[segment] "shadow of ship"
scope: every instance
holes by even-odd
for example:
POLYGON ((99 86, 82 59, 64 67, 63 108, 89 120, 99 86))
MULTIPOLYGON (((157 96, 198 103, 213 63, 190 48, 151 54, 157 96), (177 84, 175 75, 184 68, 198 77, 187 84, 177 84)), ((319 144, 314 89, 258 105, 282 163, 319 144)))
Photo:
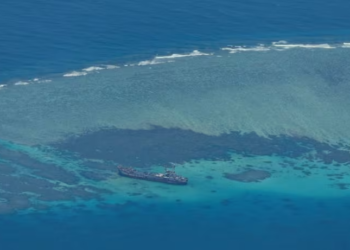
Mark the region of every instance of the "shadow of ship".
POLYGON ((132 178, 137 179, 145 180, 170 184, 179 185, 186 185, 188 181, 188 179, 184 177, 178 175, 173 171, 168 170, 167 169, 165 173, 158 173, 144 172, 133 169, 135 168, 128 167, 118 166, 119 175, 132 178))

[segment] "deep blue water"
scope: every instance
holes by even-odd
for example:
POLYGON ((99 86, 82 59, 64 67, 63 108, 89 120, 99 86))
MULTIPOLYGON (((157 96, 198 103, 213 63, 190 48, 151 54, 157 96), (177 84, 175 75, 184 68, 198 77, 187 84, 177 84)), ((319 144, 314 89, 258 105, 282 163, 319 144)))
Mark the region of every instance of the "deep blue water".
MULTIPOLYGON (((312 0, 303 1, 271 0, 217 0, 180 0, 176 1, 164 0, 143 1, 109 0, 98 1, 58 0, 0 1, 0 84, 10 81, 52 75, 103 63, 137 62, 158 55, 187 52, 197 49, 204 51, 213 51, 228 45, 254 45, 281 40, 297 43, 341 43, 350 41, 350 2, 345 0, 322 1, 312 0)), ((340 198, 308 198, 290 195, 258 192, 248 192, 240 197, 234 196, 228 205, 209 204, 182 205, 175 202, 168 204, 155 201, 130 205, 122 208, 102 208, 93 212, 73 206, 54 212, 20 215, 16 213, 0 215, 0 248, 6 250, 26 249, 30 250, 63 249, 99 249, 103 250, 116 249, 225 249, 249 250, 264 249, 307 250, 311 249, 324 250, 350 250, 350 204, 348 196, 340 198)))
POLYGON ((247 192, 229 205, 217 208, 199 207, 188 209, 179 204, 167 206, 151 206, 144 204, 130 212, 112 209, 98 215, 90 214, 85 214, 80 210, 74 215, 70 212, 69 217, 65 214, 57 215, 50 214, 44 215, 32 215, 28 217, 5 218, 1 220, 1 242, 7 250, 24 249, 115 249, 165 249, 198 249, 241 249, 245 250, 256 249, 299 249, 303 250, 316 249, 324 250, 333 249, 350 249, 350 242, 348 238, 349 224, 349 217, 348 213, 350 204, 348 199, 314 199, 289 196, 271 195, 260 193, 251 193, 247 192))
POLYGON ((344 0, 324 1, 311 0, 305 1, 272 0, 266 1, 259 0, 237 1, 222 0, 218 1, 204 0, 181 1, 159 0, 147 2, 141 0, 131 1, 122 0, 88 1, 75 0, 71 1, 40 0, 32 1, 13 0, 0 3, 0 81, 19 78, 35 77, 79 68, 100 62, 117 62, 134 61, 140 58, 148 58, 158 54, 165 54, 184 51, 191 51, 196 48, 213 50, 231 44, 244 45, 283 40, 291 42, 330 42, 347 40, 350 36, 349 19, 348 11, 350 3, 344 0))

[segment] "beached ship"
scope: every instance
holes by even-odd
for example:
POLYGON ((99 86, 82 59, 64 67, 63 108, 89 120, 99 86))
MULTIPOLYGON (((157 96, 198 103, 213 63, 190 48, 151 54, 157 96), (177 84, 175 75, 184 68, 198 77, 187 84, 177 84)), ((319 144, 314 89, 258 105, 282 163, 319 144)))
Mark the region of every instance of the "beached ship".
POLYGON ((178 175, 173 171, 168 170, 167 169, 165 173, 157 173, 145 172, 139 171, 131 167, 129 167, 117 166, 120 175, 123 176, 138 179, 151 181, 156 182, 160 182, 169 184, 180 185, 186 185, 188 181, 188 179, 184 177, 178 175))

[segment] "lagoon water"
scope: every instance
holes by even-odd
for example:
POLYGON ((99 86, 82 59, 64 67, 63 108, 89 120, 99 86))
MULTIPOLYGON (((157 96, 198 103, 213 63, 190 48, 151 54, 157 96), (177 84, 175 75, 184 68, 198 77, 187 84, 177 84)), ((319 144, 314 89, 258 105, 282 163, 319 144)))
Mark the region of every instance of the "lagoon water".
POLYGON ((208 1, 101 1, 15 1, 0 4, 0 241, 2 249, 152 249, 254 249, 350 250, 350 134, 349 130, 350 118, 350 52, 349 3, 343 0, 327 1, 208 1), (115 170, 118 164, 135 167, 143 171, 163 171, 165 167, 175 167, 176 172, 189 178, 188 186, 172 186, 120 177, 115 170))

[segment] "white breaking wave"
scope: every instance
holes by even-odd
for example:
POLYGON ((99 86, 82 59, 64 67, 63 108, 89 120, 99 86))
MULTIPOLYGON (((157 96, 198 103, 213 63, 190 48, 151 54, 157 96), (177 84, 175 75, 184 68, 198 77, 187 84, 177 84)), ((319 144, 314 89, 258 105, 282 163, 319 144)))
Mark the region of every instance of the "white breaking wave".
POLYGON ((212 54, 204 53, 203 53, 197 50, 194 50, 194 51, 188 54, 174 54, 167 56, 156 56, 155 59, 161 60, 166 59, 170 59, 186 57, 197 56, 207 56, 212 54))
MULTIPOLYGON (((49 79, 45 79, 41 80, 38 78, 34 78, 34 79, 26 81, 23 80, 21 81, 16 82, 12 85, 17 86, 24 86, 35 83, 48 83, 53 81, 49 79)), ((0 88, 6 86, 5 84, 1 85, 0 84, 0 88)))
POLYGON ((295 48, 307 48, 314 49, 312 48, 327 49, 332 49, 337 47, 333 46, 332 46, 328 44, 289 44, 285 41, 281 41, 277 42, 273 42, 272 45, 272 46, 280 48, 288 49, 295 48))
POLYGON ((87 75, 87 73, 85 72, 72 71, 74 72, 67 73, 62 76, 67 77, 74 77, 87 75))
MULTIPOLYGON (((155 60, 144 60, 146 61, 142 61, 137 64, 139 66, 154 65, 164 63, 166 62, 162 62, 155 60)), ((129 64, 128 66, 130 66, 129 64)))
MULTIPOLYGON (((273 42, 270 46, 262 44, 255 46, 250 47, 246 46, 233 46, 221 48, 221 50, 226 51, 232 54, 242 52, 264 52, 272 50, 283 50, 299 48, 308 49, 323 49, 346 48, 350 48, 350 43, 345 42, 340 45, 320 44, 290 44, 286 41, 282 40, 282 41, 273 42)), ((174 59, 187 57, 206 56, 214 55, 214 53, 206 53, 195 50, 190 53, 186 54, 174 54, 163 56, 155 56, 154 59, 141 61, 137 63, 134 63, 122 65, 123 67, 142 66, 162 64, 175 62, 174 59)), ((121 66, 113 65, 102 65, 100 66, 92 66, 85 68, 80 71, 74 71, 67 73, 62 76, 66 77, 75 77, 84 76, 95 71, 108 70, 117 69, 121 66)), ((29 82, 23 81, 19 81, 13 85, 27 85, 33 82, 43 83, 47 83, 53 80, 40 80, 39 78, 35 78, 29 82)), ((221 57, 218 54, 217 57, 221 57)))
POLYGON ((17 86, 22 86, 30 84, 29 82, 21 81, 17 82, 13 84, 17 86))
MULTIPOLYGON (((153 59, 152 60, 148 60, 142 61, 137 64, 139 66, 153 65, 165 63, 170 63, 175 61, 173 59, 188 57, 203 56, 208 56, 213 54, 204 53, 197 50, 194 50, 194 51, 188 54, 174 54, 166 56, 157 56, 153 59)), ((131 66, 133 65, 129 65, 127 66, 131 66)))
POLYGON ((229 53, 248 52, 262 52, 272 50, 279 50, 277 51, 283 50, 299 48, 306 49, 334 49, 340 47, 346 48, 350 48, 350 43, 343 43, 343 44, 339 46, 340 45, 320 44, 290 44, 289 45, 287 41, 277 41, 279 42, 274 42, 273 41, 271 45, 265 45, 261 44, 257 46, 248 47, 246 46, 239 46, 225 47, 220 49, 224 51, 229 51, 229 53))
POLYGON ((94 71, 103 70, 104 68, 96 66, 90 66, 92 67, 84 68, 83 71, 90 72, 94 71))
MULTIPOLYGON (((135 64, 125 64, 124 67, 135 66, 141 66, 154 65, 158 64, 174 62, 174 60, 172 59, 187 57, 204 56, 208 56, 213 54, 204 53, 197 50, 195 50, 188 54, 174 54, 166 56, 157 56, 150 60, 147 60, 141 61, 135 64)), ((62 75, 65 77, 73 77, 84 76, 94 71, 98 71, 108 69, 116 69, 121 67, 114 65, 103 65, 102 67, 100 66, 93 66, 82 69, 82 71, 75 71, 62 75)))
POLYGON ((84 76, 95 71, 99 71, 108 69, 108 70, 112 69, 116 69, 120 67, 119 66, 113 65, 105 65, 101 66, 92 66, 82 69, 82 71, 75 71, 68 73, 67 73, 62 76, 67 77, 73 77, 84 76))
POLYGON ((4 88, 6 85, 4 84, 0 84, 0 89, 4 88))
POLYGON ((247 47, 237 46, 233 48, 227 47, 220 49, 223 50, 229 51, 229 53, 233 53, 249 51, 268 51, 271 49, 262 45, 260 45, 256 47, 249 47, 251 48, 247 47))

